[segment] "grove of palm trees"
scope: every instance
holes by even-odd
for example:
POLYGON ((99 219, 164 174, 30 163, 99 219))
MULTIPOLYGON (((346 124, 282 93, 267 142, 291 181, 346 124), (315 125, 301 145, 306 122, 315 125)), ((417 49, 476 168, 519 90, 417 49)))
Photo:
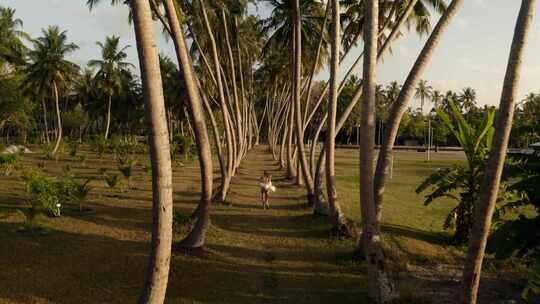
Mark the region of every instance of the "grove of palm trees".
POLYGON ((540 303, 540 87, 537 82, 537 54, 530 50, 540 47, 536 0, 506 1, 424 0, 168 0, 80 1, 74 17, 61 14, 74 2, 43 0, 33 9, 20 1, 0 0, 0 303, 460 303, 540 303), (506 17, 485 37, 471 38, 471 33, 486 26, 482 21, 499 9, 506 17), (476 51, 454 56, 464 45, 478 45, 474 40, 488 39, 493 44, 471 63, 476 51), (94 20, 105 25, 92 28, 85 20, 94 20), (505 57, 492 61, 503 48, 505 57), (107 19, 121 11, 122 19, 107 19), (473 14, 474 29, 466 20, 473 14), (102 38, 89 40, 96 31, 102 38), (454 73, 465 62, 465 71, 454 73), (471 69, 479 75, 470 79, 471 69))

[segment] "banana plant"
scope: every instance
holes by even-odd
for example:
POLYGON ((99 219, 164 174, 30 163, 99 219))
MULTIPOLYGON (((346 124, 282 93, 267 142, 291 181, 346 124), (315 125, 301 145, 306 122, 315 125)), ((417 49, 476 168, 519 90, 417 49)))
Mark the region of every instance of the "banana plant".
POLYGON ((460 164, 447 168, 439 169, 424 180, 416 189, 416 193, 429 192, 425 197, 424 205, 428 205, 438 198, 446 197, 458 201, 457 206, 451 210, 446 219, 443 228, 454 230, 453 240, 458 243, 462 243, 468 240, 473 223, 475 210, 479 200, 480 187, 484 171, 484 164, 492 145, 492 139, 494 131, 493 125, 496 111, 492 108, 487 111, 483 121, 479 128, 475 128, 469 124, 451 98, 448 102, 450 110, 448 114, 439 109, 437 113, 443 122, 458 141, 463 149, 467 160, 467 167, 460 164))

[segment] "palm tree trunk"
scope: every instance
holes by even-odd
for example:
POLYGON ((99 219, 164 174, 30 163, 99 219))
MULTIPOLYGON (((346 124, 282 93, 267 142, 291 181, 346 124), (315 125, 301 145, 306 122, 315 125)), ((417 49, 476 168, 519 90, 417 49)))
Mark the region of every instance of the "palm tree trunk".
POLYGON ((229 60, 231 76, 231 82, 233 91, 234 105, 234 109, 236 112, 236 142, 236 146, 237 150, 236 154, 235 169, 240 165, 241 158, 241 153, 238 152, 242 149, 243 143, 242 137, 243 132, 242 127, 242 118, 239 105, 240 101, 238 95, 237 83, 236 78, 235 63, 229 36, 228 25, 226 18, 225 10, 223 7, 221 10, 221 15, 224 28, 225 38, 229 60))
POLYGON ((48 127, 47 110, 46 104, 44 99, 42 99, 43 117, 45 132, 45 139, 47 144, 51 143, 50 142, 49 132, 48 127))
POLYGON ((361 109, 361 126, 362 132, 360 138, 360 201, 363 230, 367 252, 368 288, 369 297, 377 303, 384 303, 395 297, 396 291, 388 273, 388 268, 382 250, 380 224, 376 217, 373 187, 373 171, 375 128, 376 79, 378 23, 378 0, 370 0, 367 4, 366 17, 364 29, 365 52, 363 75, 363 103, 361 109))
POLYGON ((228 109, 225 98, 222 78, 221 75, 221 70, 216 42, 206 13, 205 0, 200 0, 205 27, 211 43, 213 60, 214 60, 214 67, 218 90, 220 104, 225 132, 225 137, 227 145, 227 175, 225 179, 222 183, 223 187, 220 189, 220 193, 218 197, 219 201, 225 201, 228 191, 228 187, 233 169, 234 154, 233 149, 233 142, 228 109))
POLYGON ((162 84, 157 50, 153 34, 153 25, 149 2, 144 0, 131 0, 137 45, 141 70, 141 75, 146 106, 146 111, 148 127, 148 141, 150 145, 150 154, 152 166, 153 194, 153 206, 152 211, 153 217, 151 250, 146 280, 142 294, 138 302, 142 303, 160 304, 164 302, 168 280, 172 239, 172 217, 173 211, 172 188, 172 174, 167 126, 162 84))
POLYGON ((326 5, 325 13, 323 23, 321 27, 321 33, 318 44, 316 53, 315 60, 312 67, 308 82, 306 102, 306 106, 303 119, 303 123, 305 123, 307 116, 308 111, 311 100, 311 95, 313 87, 313 80, 317 66, 319 60, 322 47, 322 44, 324 40, 324 34, 327 24, 329 10, 331 5, 329 0, 326 5))
POLYGON ((62 138, 62 123, 59 104, 59 100, 58 89, 57 85, 55 81, 53 81, 53 92, 55 101, 55 105, 57 120, 57 137, 55 146, 52 152, 54 156, 57 152, 59 148, 62 138))
POLYGON ((297 176, 299 185, 303 179, 306 187, 308 203, 313 205, 314 199, 314 195, 313 180, 309 170, 304 148, 304 132, 302 112, 301 101, 301 91, 300 93, 302 60, 301 55, 302 48, 301 33, 302 30, 301 25, 300 5, 299 0, 295 0, 294 19, 295 24, 294 28, 295 32, 294 39, 295 37, 294 58, 293 72, 294 82, 293 80, 294 87, 293 98, 295 109, 294 113, 295 115, 295 123, 297 147, 299 160, 299 166, 297 176))
POLYGON ((331 46, 330 77, 330 85, 328 111, 328 115, 326 133, 326 143, 325 147, 327 157, 326 162, 326 183, 327 193, 330 209, 330 215, 333 226, 339 230, 339 226, 344 225, 344 219, 341 215, 339 208, 335 179, 335 148, 336 126, 338 87, 340 46, 341 42, 340 35, 340 7, 339 0, 332 0, 332 23, 331 46))
POLYGON ((111 119, 111 110, 112 100, 112 96, 113 95, 109 94, 108 99, 108 107, 106 121, 106 125, 105 136, 104 134, 105 139, 107 139, 109 134, 110 123, 111 119))
POLYGON ((490 229, 502 173, 507 152, 507 148, 514 114, 521 71, 522 60, 535 9, 536 0, 523 0, 516 24, 502 92, 498 115, 496 121, 492 148, 488 159, 484 178, 481 189, 484 189, 480 194, 480 202, 476 220, 474 223, 463 275, 461 299, 460 303, 467 304, 473 304, 477 302, 477 295, 485 249, 490 229))
POLYGON ((425 44, 405 82, 396 101, 391 108, 387 123, 387 131, 384 135, 377 162, 374 180, 376 209, 377 219, 381 219, 381 210, 382 206, 385 180, 390 163, 391 155, 394 144, 402 117, 406 110, 414 94, 414 91, 425 70, 428 66, 438 44, 443 34, 448 28, 452 20, 457 14, 464 0, 453 0, 439 20, 425 44))
POLYGON ((193 129, 200 163, 202 184, 200 205, 201 205, 199 216, 196 225, 190 233, 180 244, 184 247, 197 248, 203 246, 207 229, 209 228, 210 209, 213 187, 213 168, 210 144, 204 113, 203 104, 200 94, 198 84, 189 53, 177 14, 175 6, 172 0, 165 0, 164 3, 167 19, 172 32, 177 58, 182 70, 188 92, 193 129))

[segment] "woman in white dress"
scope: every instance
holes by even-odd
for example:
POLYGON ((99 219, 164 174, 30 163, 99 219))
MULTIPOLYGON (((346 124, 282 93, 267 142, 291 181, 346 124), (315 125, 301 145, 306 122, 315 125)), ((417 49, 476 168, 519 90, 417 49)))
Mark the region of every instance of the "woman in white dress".
POLYGON ((269 207, 269 196, 268 194, 270 191, 273 192, 277 189, 272 184, 272 176, 268 171, 264 171, 264 175, 260 178, 261 196, 261 200, 263 207, 263 209, 268 209, 269 207))

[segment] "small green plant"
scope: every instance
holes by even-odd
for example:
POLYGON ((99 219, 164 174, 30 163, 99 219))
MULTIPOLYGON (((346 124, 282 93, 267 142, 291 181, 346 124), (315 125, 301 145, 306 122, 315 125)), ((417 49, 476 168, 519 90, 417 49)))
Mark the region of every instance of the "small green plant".
POLYGON ((187 136, 184 136, 180 134, 178 134, 174 136, 173 141, 171 145, 171 155, 172 159, 176 159, 176 155, 182 155, 186 161, 188 159, 194 154, 194 143, 192 138, 187 136))
POLYGON ((21 154, 17 153, 18 154, 0 154, 0 173, 5 176, 9 176, 12 172, 13 170, 19 162, 21 158, 21 154))
POLYGON ((70 203, 78 205, 80 213, 84 210, 83 206, 89 193, 91 189, 89 186, 91 180, 89 179, 83 182, 78 181, 73 178, 67 178, 63 179, 59 185, 61 189, 61 201, 66 203, 70 203))
POLYGON ((540 253, 536 253, 536 257, 532 267, 530 270, 529 274, 526 288, 522 291, 522 299, 528 303, 533 303, 530 298, 531 294, 536 296, 540 295, 540 253))
POLYGON ((78 157, 80 163, 83 168, 86 167, 86 163, 88 156, 87 154, 80 153, 78 157))
POLYGON ((130 183, 133 173, 133 169, 136 163, 137 162, 131 159, 128 159, 125 163, 121 164, 118 168, 125 180, 126 180, 128 188, 130 188, 130 183))
POLYGON ((143 171, 147 174, 151 173, 152 169, 151 163, 149 162, 147 162, 143 164, 143 171))
POLYGON ((23 211, 26 217, 26 221, 32 225, 36 215, 42 213, 46 214, 53 217, 57 217, 61 216, 61 192, 59 181, 55 178, 45 176, 37 172, 27 172, 23 177, 24 183, 25 181, 27 191, 30 195, 30 199, 27 203, 28 210, 23 211))
POLYGON ((118 184, 120 180, 120 178, 118 174, 110 174, 104 169, 100 169, 102 175, 107 185, 112 189, 114 189, 118 184))
POLYGON ((189 216, 184 215, 186 214, 181 213, 178 211, 174 211, 173 214, 173 231, 179 234, 182 234, 190 230, 190 225, 191 225, 189 216))
POLYGON ((43 146, 42 144, 43 159, 47 160, 51 160, 54 159, 53 149, 54 149, 53 145, 51 144, 44 144, 43 146))
POLYGON ((98 154, 99 159, 103 159, 102 158, 108 147, 109 146, 107 140, 104 136, 100 135, 95 135, 90 142, 93 150, 98 154))
POLYGON ((75 158, 77 155, 79 148, 79 143, 77 142, 71 142, 69 145, 69 155, 73 158, 75 158))

